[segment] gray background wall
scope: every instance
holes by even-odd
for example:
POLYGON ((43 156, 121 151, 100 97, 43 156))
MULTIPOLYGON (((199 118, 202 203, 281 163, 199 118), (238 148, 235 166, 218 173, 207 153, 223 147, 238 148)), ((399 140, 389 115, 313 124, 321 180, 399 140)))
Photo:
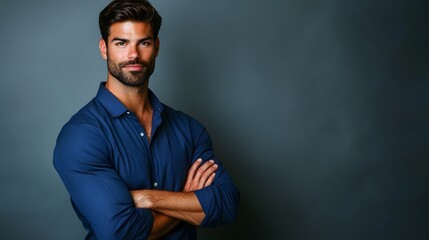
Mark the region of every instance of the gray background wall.
MULTIPOLYGON (((428 239, 428 217, 429 97, 429 63, 427 1, 386 0, 374 1, 307 0, 263 1, 237 0, 198 1, 194 0, 152 0, 165 20, 161 32, 161 50, 151 87, 163 101, 196 117, 205 124, 212 136, 218 155, 224 162, 241 191, 242 199, 238 218, 234 224, 215 229, 200 230, 201 239, 334 239, 428 239)), ((106 79, 105 63, 99 56, 97 18, 99 12, 109 1, 22 0, 0 1, 0 87, 0 162, 0 239, 83 239, 84 232, 69 204, 68 195, 52 166, 52 152, 58 132, 71 115, 95 95, 99 82, 106 79)))

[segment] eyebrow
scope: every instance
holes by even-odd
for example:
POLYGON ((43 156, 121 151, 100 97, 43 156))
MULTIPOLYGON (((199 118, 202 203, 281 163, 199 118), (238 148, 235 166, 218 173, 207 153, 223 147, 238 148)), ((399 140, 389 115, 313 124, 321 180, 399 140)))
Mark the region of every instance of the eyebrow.
MULTIPOLYGON (((111 42, 117 41, 128 42, 130 41, 127 39, 116 37, 112 39, 111 42)), ((153 41, 153 37, 147 37, 145 38, 139 39, 138 42, 146 41, 149 40, 153 41)))

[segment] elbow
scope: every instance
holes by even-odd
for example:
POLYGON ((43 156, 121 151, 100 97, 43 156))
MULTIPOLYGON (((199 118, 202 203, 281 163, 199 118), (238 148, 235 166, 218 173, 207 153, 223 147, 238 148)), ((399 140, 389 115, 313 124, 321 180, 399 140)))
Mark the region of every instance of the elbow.
POLYGON ((223 208, 224 210, 222 216, 221 224, 230 224, 234 222, 238 213, 238 208, 240 200, 240 195, 239 191, 235 188, 234 189, 232 192, 231 196, 227 202, 228 203, 224 203, 224 207, 223 208))
POLYGON ((238 190, 232 185, 227 186, 223 186, 225 191, 219 192, 215 196, 217 197, 212 198, 212 208, 206 208, 211 210, 206 212, 206 216, 200 226, 205 226, 211 228, 226 224, 230 224, 234 222, 236 218, 238 210, 238 206, 240 201, 240 195, 238 190))
POLYGON ((152 214, 138 209, 128 209, 127 213, 124 213, 124 215, 119 214, 107 221, 102 225, 96 226, 94 228, 97 239, 133 239, 137 236, 141 236, 145 239, 148 237, 152 228, 153 222, 152 214))

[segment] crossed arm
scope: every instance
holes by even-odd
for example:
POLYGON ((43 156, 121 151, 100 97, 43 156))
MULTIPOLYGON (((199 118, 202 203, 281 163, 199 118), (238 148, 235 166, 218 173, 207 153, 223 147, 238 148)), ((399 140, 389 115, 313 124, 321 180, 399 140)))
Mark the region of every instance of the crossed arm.
MULTIPOLYGON (((218 165, 217 169, 213 162, 196 161, 188 171, 187 178, 181 192, 172 192, 152 190, 129 191, 129 187, 112 166, 108 145, 103 143, 104 139, 97 130, 91 126, 70 125, 63 128, 58 138, 54 153, 54 165, 71 196, 73 205, 84 225, 90 231, 88 236, 96 236, 100 239, 127 239, 139 236, 155 239, 165 235, 181 222, 210 227, 231 222, 235 216, 239 199, 239 193, 222 164, 216 161, 218 165), (216 182, 214 182, 214 172, 216 172, 216 182)), ((204 131, 196 144, 193 155, 206 159, 214 159, 212 152, 210 139, 204 131)))
POLYGON ((175 192, 159 190, 138 190, 130 191, 136 207, 141 208, 151 209, 154 219, 153 227, 150 234, 149 239, 157 239, 163 236, 170 231, 182 221, 188 222, 193 225, 199 225, 205 217, 205 214, 194 192, 195 191, 211 185, 215 177, 215 172, 218 167, 213 160, 208 161, 202 164, 202 159, 198 159, 189 169, 186 182, 182 192, 175 192))

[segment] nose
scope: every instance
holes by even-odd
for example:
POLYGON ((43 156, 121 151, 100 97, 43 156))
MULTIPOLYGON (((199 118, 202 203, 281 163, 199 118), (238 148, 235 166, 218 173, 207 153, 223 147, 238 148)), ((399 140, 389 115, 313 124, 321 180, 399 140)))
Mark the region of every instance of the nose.
POLYGON ((130 45, 128 54, 128 58, 131 59, 137 59, 135 58, 139 57, 139 53, 138 48, 136 45, 130 45))

